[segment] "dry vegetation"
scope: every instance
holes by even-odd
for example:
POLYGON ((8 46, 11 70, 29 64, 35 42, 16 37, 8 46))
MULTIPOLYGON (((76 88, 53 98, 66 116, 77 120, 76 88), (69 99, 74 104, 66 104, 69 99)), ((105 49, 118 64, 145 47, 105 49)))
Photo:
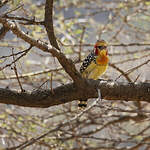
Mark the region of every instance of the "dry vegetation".
POLYGON ((2 0, 0 3, 0 104, 0 149, 4 148, 8 150, 23 149, 36 149, 45 150, 49 149, 56 150, 102 150, 106 149, 117 150, 146 150, 150 149, 150 122, 149 118, 150 110, 150 45, 149 38, 150 40, 150 2, 146 0, 86 0, 82 1, 78 0, 55 0, 53 5, 53 0, 40 1, 28 0, 2 0), (108 70, 102 77, 106 80, 95 81, 82 79, 78 71, 84 57, 91 51, 96 39, 105 39, 109 44, 109 53, 110 61, 108 70), (77 100, 84 97, 91 98, 88 102, 88 108, 82 111, 77 110, 77 100))

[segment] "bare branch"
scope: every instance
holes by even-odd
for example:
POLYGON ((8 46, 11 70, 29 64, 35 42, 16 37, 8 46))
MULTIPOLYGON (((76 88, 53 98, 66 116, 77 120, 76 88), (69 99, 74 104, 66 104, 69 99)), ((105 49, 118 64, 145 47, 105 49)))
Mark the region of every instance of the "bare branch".
MULTIPOLYGON (((13 64, 15 64, 15 62, 16 62, 28 53, 32 47, 31 45, 28 49, 24 50, 24 53, 17 58, 15 60, 14 58, 12 62, 8 64, 3 67, 0 67, 0 71, 8 67, 9 67, 13 64)), ((11 54, 10 56, 12 56, 11 54)), ((15 54, 14 53, 14 55, 15 55, 15 54)), ((2 57, 3 57, 3 56, 2 55, 2 57)))
MULTIPOLYGON (((28 77, 35 76, 48 73, 52 72, 56 72, 61 70, 64 68, 60 67, 56 69, 47 69, 39 71, 26 73, 18 76, 19 78, 23 78, 28 77)), ((6 76, 1 78, 0 76, 0 80, 5 80, 12 79, 16 79, 16 76, 14 75, 9 76, 8 77, 6 76)))
POLYGON ((13 1, 11 0, 3 0, 1 1, 0 2, 0 8, 7 4, 9 1, 13 1))
MULTIPOLYGON (((150 43, 136 43, 122 44, 117 44, 113 43, 115 44, 111 43, 107 46, 120 47, 126 47, 139 46, 150 46, 150 43)), ((79 47, 80 45, 80 43, 76 44, 67 44, 61 43, 63 46, 68 47, 72 46, 75 47, 79 47)), ((94 44, 85 43, 81 46, 88 47, 94 46, 94 44)), ((133 52, 128 52, 131 53, 135 53, 133 52)))
POLYGON ((50 52, 53 56, 57 57, 58 60, 65 70, 71 77, 74 81, 79 83, 83 83, 83 81, 80 74, 76 69, 74 64, 73 64, 72 60, 66 58, 64 54, 60 52, 59 53, 57 49, 53 47, 48 45, 41 41, 33 39, 27 34, 20 30, 17 24, 17 23, 7 21, 6 19, 2 18, 0 18, 0 23, 5 24, 5 26, 9 28, 13 33, 28 43, 33 46, 35 46, 42 50, 46 52, 50 52))
MULTIPOLYGON (((25 53, 29 50, 27 48, 26 50, 20 51, 16 53, 14 53, 14 56, 16 56, 20 54, 25 53)), ((9 57, 13 56, 13 54, 9 54, 11 55, 1 56, 0 59, 10 58, 9 57)))
POLYGON ((50 42, 52 46, 59 50, 60 50, 60 49, 56 40, 55 33, 54 35, 53 20, 53 0, 46 0, 45 7, 45 26, 48 36, 50 42))
POLYGON ((132 43, 126 44, 120 43, 122 44, 111 44, 111 46, 115 46, 118 47, 122 46, 122 47, 135 46, 149 46, 150 44, 150 43, 132 43))
POLYGON ((9 14, 23 7, 25 5, 22 4, 16 7, 11 10, 10 10, 3 15, 5 15, 9 14))
POLYGON ((15 147, 9 148, 9 150, 18 149, 18 148, 23 149, 37 142, 38 141, 51 133, 58 131, 59 129, 67 125, 68 124, 69 124, 75 120, 76 120, 80 117, 86 112, 96 105, 96 104, 100 99, 101 101, 101 96, 99 92, 99 96, 96 100, 96 102, 93 102, 92 105, 91 105, 79 113, 74 117, 66 121, 66 120, 59 125, 54 128, 55 129, 50 130, 47 132, 35 138, 30 139, 32 140, 26 141, 23 143, 15 147))
POLYGON ((6 34, 9 30, 10 29, 4 26, 0 29, 0 40, 3 39, 6 34))
POLYGON ((82 45, 85 32, 85 28, 86 30, 85 26, 83 26, 81 35, 80 40, 79 52, 78 53, 79 61, 81 61, 81 57, 82 45))
MULTIPOLYGON (((114 64, 110 63, 109 64, 110 66, 115 69, 122 74, 120 76, 122 75, 126 78, 128 82, 132 82, 133 81, 129 78, 128 74, 127 74, 121 69, 114 64)), ((117 77, 116 80, 118 79, 117 77)))
MULTIPOLYGON (((143 63, 137 66, 132 68, 125 72, 121 72, 122 74, 117 77, 116 80, 118 80, 123 74, 123 76, 128 77, 128 75, 137 69, 143 66, 144 65, 148 64, 150 61, 150 60, 148 60, 143 63)), ((130 82, 129 79, 128 81, 130 82)), ((112 65, 111 64, 111 66, 112 66, 112 65)))
POLYGON ((111 100, 115 100, 136 101, 146 101, 150 103, 150 83, 138 83, 140 84, 117 82, 109 81, 87 80, 87 85, 81 89, 76 87, 74 83, 72 83, 58 87, 54 89, 53 88, 53 92, 51 92, 51 89, 47 90, 41 90, 33 91, 32 93, 26 92, 22 92, 12 91, 8 89, 5 89, 1 88, 0 91, 0 103, 8 104, 12 104, 27 107, 39 107, 44 108, 65 103, 84 98, 88 99, 91 98, 95 98, 98 96, 97 93, 97 88, 101 90, 103 100, 104 99, 111 100))
POLYGON ((12 48, 13 62, 14 60, 14 67, 13 67, 17 80, 20 87, 22 93, 24 91, 22 85, 18 76, 18 73, 15 61, 15 58, 14 53, 12 48))
POLYGON ((44 25, 44 21, 36 21, 35 18, 29 19, 24 17, 16 16, 10 16, 5 14, 3 17, 7 19, 15 20, 19 21, 19 24, 28 25, 44 25))

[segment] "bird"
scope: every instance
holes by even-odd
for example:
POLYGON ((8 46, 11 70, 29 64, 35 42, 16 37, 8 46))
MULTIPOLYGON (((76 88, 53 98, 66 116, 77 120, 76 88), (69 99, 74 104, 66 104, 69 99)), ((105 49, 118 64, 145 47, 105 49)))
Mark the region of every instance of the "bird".
MULTIPOLYGON (((106 41, 104 40, 97 40, 92 51, 84 60, 80 68, 80 72, 82 77, 84 78, 96 80, 99 79, 100 76, 104 73, 105 73, 106 69, 107 69, 109 60, 107 46, 108 46, 106 41)), ((87 104, 87 99, 80 99, 78 105, 78 107, 82 109, 86 108, 87 104)))

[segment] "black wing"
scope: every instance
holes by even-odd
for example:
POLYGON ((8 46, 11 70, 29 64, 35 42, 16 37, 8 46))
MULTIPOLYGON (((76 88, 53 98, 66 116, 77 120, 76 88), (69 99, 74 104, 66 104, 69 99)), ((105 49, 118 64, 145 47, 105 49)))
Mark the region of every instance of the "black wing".
POLYGON ((96 62, 95 53, 92 51, 86 58, 83 62, 80 68, 80 73, 83 73, 84 71, 89 65, 92 61, 95 61, 96 64, 96 62))

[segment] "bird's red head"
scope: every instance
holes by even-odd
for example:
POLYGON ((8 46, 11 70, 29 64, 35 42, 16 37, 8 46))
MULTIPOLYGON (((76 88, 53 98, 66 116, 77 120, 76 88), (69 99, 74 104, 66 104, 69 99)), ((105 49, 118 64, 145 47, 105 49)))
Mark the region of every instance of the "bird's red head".
POLYGON ((95 45, 94 47, 95 55, 98 56, 99 55, 101 51, 105 50, 107 56, 107 45, 106 41, 102 40, 98 40, 95 45))

